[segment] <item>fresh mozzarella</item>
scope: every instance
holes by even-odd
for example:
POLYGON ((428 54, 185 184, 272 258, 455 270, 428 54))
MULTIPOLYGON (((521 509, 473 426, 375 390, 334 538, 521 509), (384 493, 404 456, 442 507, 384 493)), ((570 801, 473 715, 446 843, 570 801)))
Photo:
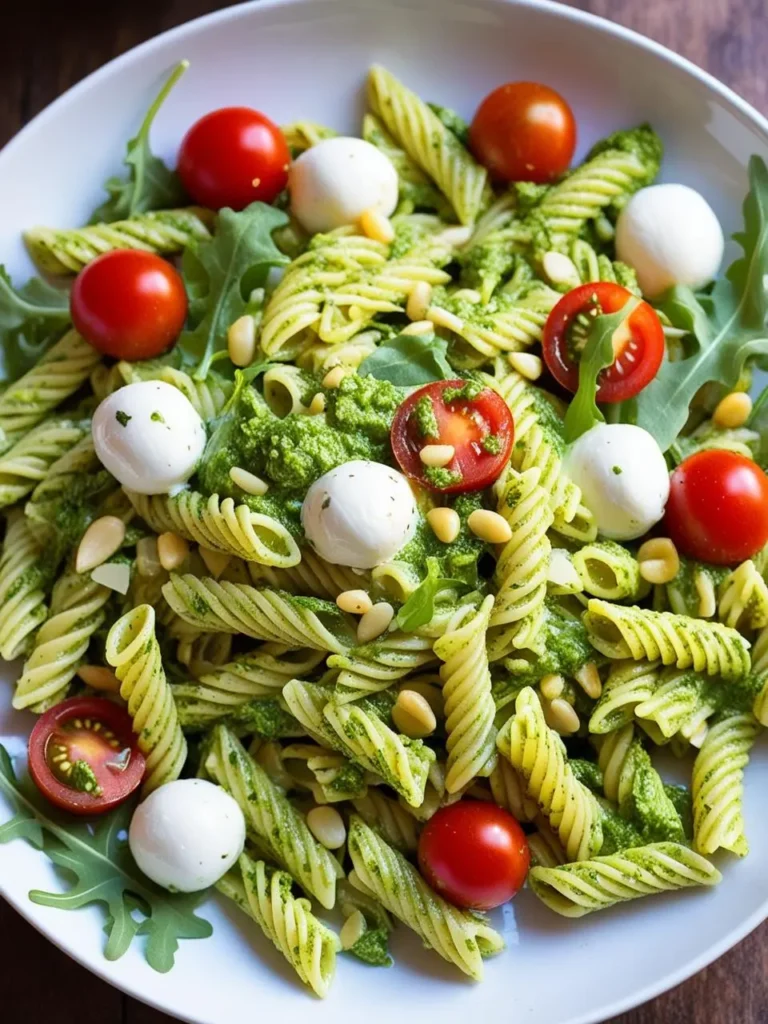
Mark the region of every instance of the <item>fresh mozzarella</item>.
POLYGON ((663 454, 653 437, 641 427, 627 424, 601 424, 595 426, 576 440, 567 453, 565 466, 567 474, 581 488, 584 502, 595 516, 599 532, 606 537, 616 540, 630 540, 641 536, 662 518, 669 493, 669 473, 663 454))
POLYGON ((166 494, 185 484, 193 474, 205 448, 206 434, 202 419, 182 392, 168 383, 157 381, 144 381, 131 384, 116 391, 100 403, 93 417, 92 432, 96 453, 103 465, 127 488, 145 494, 166 494))
POLYGON ((364 460, 354 460, 346 463, 320 477, 308 490, 302 506, 302 522, 307 538, 321 557, 332 563, 362 569, 372 568, 390 559, 407 543, 416 525, 418 515, 414 497, 407 480, 401 473, 382 464, 364 460))
POLYGON ((694 289, 705 285, 715 277, 722 261, 724 246, 723 231, 716 215, 703 196, 690 187, 679 184, 660 184, 641 189, 630 199, 618 219, 616 233, 616 249, 618 258, 635 268, 642 291, 649 298, 656 298, 673 285, 686 285, 694 289))
POLYGON ((398 176, 393 164, 381 151, 367 141, 349 137, 336 137, 322 141, 301 154, 291 167, 289 174, 289 186, 292 213, 309 233, 326 232, 346 225, 355 224, 366 210, 374 210, 386 216, 392 214, 398 202, 398 176))
POLYGON ((243 814, 235 800, 219 786, 203 779, 184 779, 169 783, 154 791, 135 811, 129 829, 129 846, 135 860, 142 872, 159 885, 172 891, 193 892, 210 887, 231 868, 243 850, 245 839, 245 823, 243 814))

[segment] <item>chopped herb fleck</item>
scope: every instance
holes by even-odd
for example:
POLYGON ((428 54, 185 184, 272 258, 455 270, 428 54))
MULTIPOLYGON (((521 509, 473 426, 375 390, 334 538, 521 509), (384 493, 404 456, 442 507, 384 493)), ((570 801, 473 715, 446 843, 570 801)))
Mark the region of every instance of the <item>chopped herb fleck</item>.
POLYGON ((612 470, 613 474, 617 475, 621 475, 623 471, 621 467, 617 465, 613 465, 612 470))
POLYGON ((327 495, 323 501, 321 505, 321 510, 325 510, 330 506, 331 502, 331 496, 327 495))
POLYGON ((128 423, 132 418, 132 417, 122 410, 118 410, 115 414, 115 418, 120 425, 126 427, 128 423))
POLYGON ((487 434, 482 440, 482 446, 487 453, 494 455, 499 455, 501 451, 501 443, 497 434, 487 434))
POLYGON ((424 471, 424 477, 427 482, 434 487, 441 489, 460 483, 463 478, 460 472, 448 469, 444 467, 427 467, 424 471))
POLYGON ((460 400, 469 402, 475 400, 481 393, 484 389, 484 386, 476 381, 468 381, 460 387, 447 387, 442 392, 442 399, 445 404, 449 404, 460 400))
POLYGON ((161 413, 157 411, 152 411, 150 418, 153 422, 165 423, 165 420, 161 413))
POLYGON ((439 438, 439 429, 434 410, 432 398, 428 395, 424 395, 415 403, 412 414, 417 426, 419 432, 422 437, 429 438, 439 438))
POLYGON ((70 772, 67 773, 67 784, 72 788, 78 791, 88 793, 93 796, 100 796, 102 792, 101 788, 98 784, 95 774, 90 764, 83 760, 78 760, 72 764, 70 772))

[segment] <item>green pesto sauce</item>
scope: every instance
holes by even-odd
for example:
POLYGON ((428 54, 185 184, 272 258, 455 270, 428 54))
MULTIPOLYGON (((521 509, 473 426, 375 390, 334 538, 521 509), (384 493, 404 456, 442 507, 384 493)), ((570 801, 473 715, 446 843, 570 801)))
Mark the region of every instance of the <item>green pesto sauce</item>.
POLYGON ((276 698, 268 698, 252 701, 242 706, 228 719, 232 725, 243 728, 247 733, 254 733, 266 739, 271 740, 295 736, 301 734, 302 730, 297 721, 292 715, 283 709, 276 698))
POLYGON ((513 271, 516 263, 515 254, 511 251, 512 247, 505 243, 492 240, 472 247, 466 254, 461 257, 462 269, 462 283, 472 287, 483 284, 486 280, 497 282, 503 279, 513 271))
POLYGON ((664 783, 663 787, 665 794, 675 808, 681 821, 686 839, 690 840, 693 836, 693 816, 691 791, 684 785, 664 783))
POLYGON ((329 789, 335 792, 349 794, 356 794, 363 795, 366 788, 366 782, 365 771, 358 765, 351 762, 339 769, 328 786, 329 789))
POLYGON ((441 577, 461 580, 473 586, 477 584, 478 577, 477 568, 478 559, 487 547, 467 528, 467 519, 472 512, 483 507, 481 493, 466 493, 458 496, 452 504, 460 519, 460 530, 456 540, 447 545, 439 541, 425 519, 420 519, 413 536, 409 542, 397 555, 397 560, 411 564, 421 575, 425 575, 427 566, 426 559, 432 557, 438 560, 441 577))
POLYGON ((644 839, 631 822, 626 820, 601 801, 601 806, 603 810, 601 821, 603 836, 603 842, 600 852, 600 856, 607 856, 625 849, 634 848, 643 845, 644 839))
POLYGON ((501 443, 497 434, 487 434, 482 441, 482 446, 486 452, 492 455, 499 455, 501 451, 501 443))
POLYGON ((432 398, 428 395, 423 395, 414 405, 411 415, 415 422, 420 435, 425 438, 439 438, 439 429, 434 410, 432 398))
POLYGON ((102 790, 98 783, 95 773, 89 763, 83 760, 79 760, 72 764, 71 771, 67 774, 66 783, 69 787, 80 792, 85 792, 95 796, 101 796, 102 790))
POLYGON ((394 961, 388 950, 388 933, 383 927, 367 930, 348 951, 363 962, 372 966, 391 967, 394 961))
POLYGON ((665 841, 682 842, 686 839, 683 824, 675 807, 665 790, 658 772, 654 769, 647 751, 638 746, 635 755, 635 770, 632 787, 630 818, 648 843, 665 841))
POLYGON ((594 792, 601 795, 603 791, 603 775, 601 769, 597 763, 579 758, 571 758, 569 762, 576 778, 594 792))
POLYGON ((461 472, 442 467, 429 466, 424 469, 424 479, 435 488, 444 489, 459 483, 463 480, 461 472))
POLYGON ((464 401, 468 402, 473 401, 478 397, 485 388, 480 382, 473 380, 468 380, 460 387, 448 387, 443 390, 441 396, 445 404, 450 404, 457 401, 464 401))

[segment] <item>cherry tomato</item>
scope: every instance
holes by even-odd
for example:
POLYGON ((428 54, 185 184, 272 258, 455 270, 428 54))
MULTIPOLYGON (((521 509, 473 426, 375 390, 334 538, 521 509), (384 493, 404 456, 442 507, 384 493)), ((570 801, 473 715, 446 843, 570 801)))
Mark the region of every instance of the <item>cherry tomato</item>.
POLYGON ((106 698, 84 697, 66 700, 52 708, 39 718, 31 733, 28 746, 29 771, 34 782, 46 798, 59 807, 74 814, 93 815, 104 813, 127 799, 141 783, 145 772, 145 758, 138 748, 130 717, 124 709, 106 698))
POLYGON ((484 489, 499 476, 510 455, 514 434, 514 422, 506 403, 495 391, 474 382, 457 379, 428 384, 410 395, 397 410, 391 430, 391 443, 395 457, 403 472, 430 489, 446 493, 453 493, 484 489), (420 451, 428 445, 452 445, 456 454, 445 467, 429 468, 421 460, 420 451))
POLYGON ((755 463, 741 455, 727 450, 712 449, 699 452, 684 460, 672 473, 665 517, 666 531, 681 552, 695 559, 721 565, 741 562, 752 557, 768 542, 768 477, 755 463))
POLYGON ((137 250, 116 250, 101 255, 83 269, 75 280, 71 295, 70 304, 74 326, 91 345, 99 351, 114 358, 134 361, 157 357, 173 344, 184 326, 187 310, 187 299, 183 281, 172 265, 154 254, 137 250))
POLYGON ((512 82, 495 89, 480 104, 470 127, 470 146, 475 156, 489 171, 493 179, 500 182, 527 181, 545 183, 559 176, 569 167, 576 146, 576 122, 570 107, 560 94, 545 85, 531 82, 512 82))
MULTIPOLYGON (((579 383, 579 345, 585 344, 590 314, 618 312, 632 296, 626 288, 608 282, 582 284, 563 296, 550 313, 545 326, 542 344, 544 360, 550 372, 564 388, 575 393, 579 383)), ((655 377, 663 359, 665 344, 663 328, 658 316, 649 304, 643 301, 635 309, 613 338, 615 362, 600 373, 597 401, 604 403, 620 402, 636 395, 655 377)))
POLYGON ((427 882, 445 898, 457 906, 479 910, 489 910, 511 900, 523 885, 529 868, 530 854, 525 834, 516 819, 502 808, 484 801, 464 800, 441 809, 428 821, 419 839, 418 858, 420 869, 427 882))
POLYGON ((278 126, 261 113, 246 107, 228 107, 212 111, 198 120, 189 130, 182 141, 178 162, 178 172, 187 193, 199 204, 216 209, 224 207, 240 210, 255 201, 271 203, 286 186, 290 161, 290 153, 284 137, 278 126))

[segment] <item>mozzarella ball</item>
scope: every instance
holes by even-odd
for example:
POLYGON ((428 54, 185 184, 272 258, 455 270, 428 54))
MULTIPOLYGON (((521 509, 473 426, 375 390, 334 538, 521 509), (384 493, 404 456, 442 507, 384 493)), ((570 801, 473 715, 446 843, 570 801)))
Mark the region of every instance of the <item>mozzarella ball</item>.
POLYGON ((690 187, 679 184, 660 184, 641 189, 629 201, 619 216, 616 231, 616 250, 618 258, 635 268, 643 294, 652 299, 659 297, 670 287, 678 284, 698 288, 710 282, 717 274, 723 257, 724 245, 723 231, 716 215, 702 195, 690 187))
POLYGON ((129 844, 132 855, 142 872, 159 885, 171 891, 193 892, 208 888, 221 878, 233 865, 243 851, 245 840, 245 821, 242 811, 234 799, 222 788, 208 781, 190 778, 167 783, 153 792, 136 809, 129 828, 129 844))
POLYGON ((407 480, 401 473, 382 464, 364 460, 355 460, 343 464, 323 475, 309 489, 302 505, 302 524, 309 541, 320 556, 331 563, 362 569, 372 568, 391 559, 410 539, 418 520, 416 502, 407 480))
POLYGON ((289 187, 292 213, 309 233, 326 232, 339 227, 356 223, 366 210, 374 210, 385 216, 392 214, 396 208, 399 188, 397 172, 388 157, 369 142, 351 137, 337 137, 324 140, 302 153, 292 164, 289 174, 289 187))
POLYGON ((104 399, 97 408, 93 418, 92 431, 96 454, 105 467, 128 489, 144 494, 166 494, 185 484, 195 471, 206 444, 206 433, 203 421, 185 395, 176 387, 161 381, 142 381, 125 386, 104 399))
POLYGON ((599 424, 578 438, 566 454, 565 469, 571 479, 581 488, 584 502, 595 516, 599 532, 607 538, 623 541, 640 537, 662 518, 669 493, 669 473, 663 454, 653 437, 641 427, 627 424, 599 424))

